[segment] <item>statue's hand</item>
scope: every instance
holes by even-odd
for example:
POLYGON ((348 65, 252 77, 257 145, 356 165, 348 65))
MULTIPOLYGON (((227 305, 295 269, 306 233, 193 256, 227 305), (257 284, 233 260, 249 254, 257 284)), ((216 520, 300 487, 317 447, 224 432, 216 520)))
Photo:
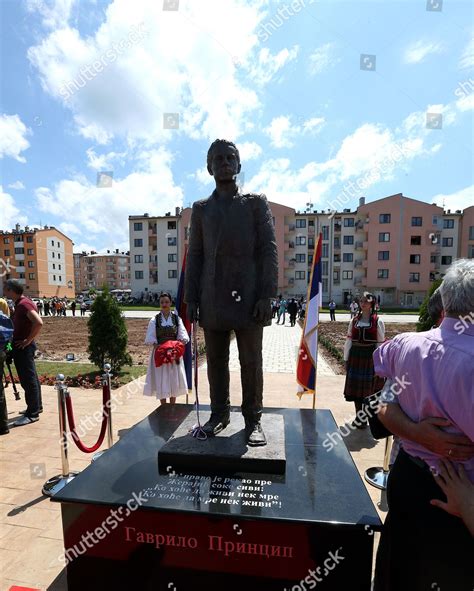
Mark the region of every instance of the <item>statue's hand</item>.
POLYGON ((193 302, 191 303, 187 303, 187 307, 186 312, 187 317, 190 322, 198 321, 199 320, 198 311, 198 304, 197 302, 193 302))
POLYGON ((271 300, 270 298, 265 298, 257 301, 256 306, 255 304, 253 315, 259 323, 265 324, 270 321, 272 317, 271 300))

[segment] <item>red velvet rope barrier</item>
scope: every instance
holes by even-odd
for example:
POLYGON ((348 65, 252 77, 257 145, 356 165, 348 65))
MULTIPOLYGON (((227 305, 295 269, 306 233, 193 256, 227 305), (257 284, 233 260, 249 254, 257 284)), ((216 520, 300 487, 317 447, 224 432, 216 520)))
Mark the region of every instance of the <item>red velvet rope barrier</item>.
POLYGON ((65 396, 67 416, 73 440, 78 448, 85 453, 94 453, 102 445, 106 432, 107 425, 110 408, 110 389, 108 383, 103 385, 102 417, 101 430, 97 442, 92 447, 88 447, 83 444, 78 435, 76 429, 72 405, 72 401, 70 396, 65 396))

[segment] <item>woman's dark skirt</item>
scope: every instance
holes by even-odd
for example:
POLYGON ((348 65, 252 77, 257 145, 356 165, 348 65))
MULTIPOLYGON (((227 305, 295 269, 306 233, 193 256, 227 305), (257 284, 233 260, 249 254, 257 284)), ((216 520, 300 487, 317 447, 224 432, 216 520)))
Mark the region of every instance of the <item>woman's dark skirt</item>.
POLYGON ((373 356, 376 346, 375 345, 364 346, 360 346, 353 342, 349 354, 344 392, 344 396, 347 401, 357 401, 367 397, 380 390, 383 386, 384 380, 375 375, 374 371, 373 356))
POLYGON ((387 498, 389 509, 381 536, 377 556, 374 591, 472 591, 474 587, 474 541, 462 520, 430 504, 431 499, 447 500, 426 465, 420 467, 401 449, 390 472, 387 489, 387 498))

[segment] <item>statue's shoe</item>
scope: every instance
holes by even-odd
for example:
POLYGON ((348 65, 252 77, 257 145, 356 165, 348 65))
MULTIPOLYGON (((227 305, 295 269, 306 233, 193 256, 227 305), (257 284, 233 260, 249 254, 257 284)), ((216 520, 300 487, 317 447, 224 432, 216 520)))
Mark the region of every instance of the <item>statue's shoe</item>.
POLYGON ((230 422, 230 414, 217 414, 211 413, 210 419, 204 425, 202 429, 209 436, 215 436, 220 432, 227 427, 230 422))
POLYGON ((262 427, 260 422, 254 422, 250 423, 246 423, 245 432, 248 446, 263 446, 267 444, 267 441, 262 427))

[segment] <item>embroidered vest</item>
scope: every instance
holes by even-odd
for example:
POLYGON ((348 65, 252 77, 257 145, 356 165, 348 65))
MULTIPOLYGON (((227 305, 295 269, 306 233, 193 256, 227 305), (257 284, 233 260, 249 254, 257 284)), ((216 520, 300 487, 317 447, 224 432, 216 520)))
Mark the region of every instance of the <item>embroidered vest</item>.
POLYGON ((369 327, 357 327, 357 323, 362 316, 358 316, 354 318, 351 337, 353 342, 358 342, 362 344, 368 344, 377 343, 377 338, 378 318, 376 314, 372 314, 370 318, 371 323, 369 327))
POLYGON ((173 326, 162 326, 161 321, 162 317, 162 313, 160 312, 155 316, 156 330, 156 334, 157 344, 160 345, 170 340, 177 340, 178 330, 178 320, 177 316, 175 312, 171 312, 173 326))

